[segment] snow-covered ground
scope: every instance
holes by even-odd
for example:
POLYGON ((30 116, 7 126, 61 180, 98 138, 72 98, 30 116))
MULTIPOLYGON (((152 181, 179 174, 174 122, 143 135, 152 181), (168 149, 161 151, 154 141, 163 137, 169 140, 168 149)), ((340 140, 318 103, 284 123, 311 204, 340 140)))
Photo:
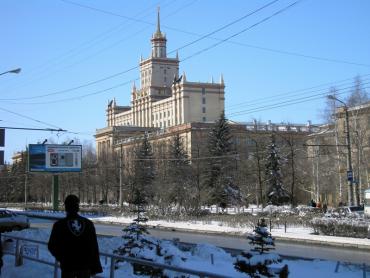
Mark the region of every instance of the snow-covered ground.
MULTIPOLYGON (((186 268, 194 269, 216 273, 232 277, 248 277, 244 274, 236 271, 233 266, 234 259, 228 254, 214 246, 204 244, 199 247, 197 252, 190 254, 181 253, 181 255, 188 257, 186 261, 178 260, 175 265, 186 268), (214 262, 211 263, 211 254, 213 254, 214 262)), ((341 264, 337 269, 337 262, 324 260, 297 260, 289 259, 282 262, 289 265, 290 277, 363 277, 363 269, 358 265, 349 265, 341 264)), ((322 242, 326 244, 331 244, 357 246, 370 249, 370 239, 364 239, 313 235, 310 228, 302 227, 288 228, 286 234, 283 227, 276 227, 271 230, 274 237, 310 242, 322 242)), ((233 234, 240 235, 252 232, 252 227, 245 226, 239 227, 228 227, 223 223, 215 221, 209 221, 205 222, 199 221, 183 222, 165 221, 148 221, 147 225, 151 227, 160 227, 182 229, 192 231, 197 231, 233 234)), ((2 277, 52 277, 53 271, 53 267, 25 260, 24 265, 17 267, 14 266, 14 256, 4 255, 4 266, 2 270, 2 277)), ((50 229, 31 229, 18 232, 13 232, 8 234, 16 235, 32 239, 47 241, 50 233, 50 229)), ((120 246, 122 245, 122 238, 118 237, 99 237, 99 246, 101 252, 111 253, 120 246)), ((101 217, 84 215, 97 222, 129 224, 133 222, 131 217, 115 217, 107 216, 101 217)), ((117 269, 115 277, 138 277, 132 274, 132 269, 130 265, 124 264, 117 269)), ((44 245, 39 245, 39 258, 53 262, 52 258, 44 245)), ((98 277, 109 277, 109 261, 102 257, 100 258, 105 272, 98 277)), ((36 212, 29 212, 27 213, 47 216, 60 217, 64 217, 64 213, 36 212)), ((367 267, 367 277, 370 277, 369 264, 368 262, 367 267)))
MULTIPOLYGON (((235 270, 232 264, 234 260, 229 254, 218 248, 212 245, 204 244, 199 246, 192 254, 187 254, 190 252, 181 252, 180 256, 184 256, 188 259, 185 262, 181 260, 176 260, 176 265, 181 267, 206 271, 237 278, 238 277, 247 277, 246 275, 235 270), (211 254, 213 254, 213 265, 211 261, 211 254)), ((284 260, 282 264, 288 264, 291 277, 309 278, 314 277, 336 277, 340 278, 363 277, 363 271, 360 266, 340 265, 336 273, 337 262, 321 260, 284 260)), ((2 270, 1 278, 8 278, 49 277, 53 277, 53 267, 30 261, 25 260, 22 266, 14 267, 15 257, 10 255, 4 255, 4 266, 2 270)), ((6 234, 45 241, 49 239, 50 229, 30 229, 22 231, 8 233, 6 234)), ((118 247, 122 245, 122 239, 119 237, 101 237, 98 239, 100 251, 110 253, 118 247)), ((133 275, 131 266, 127 264, 122 264, 115 272, 115 277, 141 277, 133 275)), ((46 261, 54 262, 45 245, 39 245, 39 258, 46 261)), ((102 256, 101 261, 104 271, 99 277, 109 277, 109 260, 105 260, 102 256)), ((170 251, 174 253, 180 251, 170 251)), ((370 275, 369 270, 366 275, 370 275)))
MULTIPOLYGON (((301 242, 314 243, 322 243, 330 245, 344 246, 364 249, 365 248, 370 250, 370 239, 362 238, 338 237, 334 236, 316 235, 313 234, 313 229, 309 227, 298 226, 296 227, 288 227, 285 233, 284 226, 273 226, 271 233, 275 238, 280 239, 293 240, 301 242)), ((230 235, 244 235, 252 232, 253 227, 249 225, 234 227, 227 226, 225 223, 217 221, 194 221, 184 222, 180 221, 150 220, 145 224, 150 227, 174 229, 186 231, 213 233, 222 233, 230 235)), ((99 223, 103 223, 128 224, 132 223, 134 217, 118 216, 103 216, 83 215, 93 221, 99 223)), ((50 217, 64 217, 66 214, 59 212, 44 212, 26 211, 30 215, 36 215, 50 217)))

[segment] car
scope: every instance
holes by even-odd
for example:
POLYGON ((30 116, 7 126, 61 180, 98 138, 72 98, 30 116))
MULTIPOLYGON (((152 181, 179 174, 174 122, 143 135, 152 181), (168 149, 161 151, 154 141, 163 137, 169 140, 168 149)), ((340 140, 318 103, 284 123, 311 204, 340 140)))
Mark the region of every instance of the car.
POLYGON ((362 206, 346 206, 342 207, 339 207, 339 213, 346 216, 348 215, 352 215, 356 214, 360 216, 363 216, 364 214, 364 207, 362 206))
POLYGON ((19 230, 25 229, 30 227, 30 225, 28 217, 24 215, 20 215, 16 213, 9 210, 4 209, 0 209, 0 232, 4 232, 8 231, 19 230))

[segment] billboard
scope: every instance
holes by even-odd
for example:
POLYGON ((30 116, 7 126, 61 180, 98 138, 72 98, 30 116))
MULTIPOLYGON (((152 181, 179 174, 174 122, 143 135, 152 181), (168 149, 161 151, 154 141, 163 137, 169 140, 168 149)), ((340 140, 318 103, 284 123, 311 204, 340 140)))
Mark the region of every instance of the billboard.
POLYGON ((81 171, 82 147, 81 145, 73 145, 37 144, 30 144, 28 149, 29 155, 29 172, 77 172, 81 171))

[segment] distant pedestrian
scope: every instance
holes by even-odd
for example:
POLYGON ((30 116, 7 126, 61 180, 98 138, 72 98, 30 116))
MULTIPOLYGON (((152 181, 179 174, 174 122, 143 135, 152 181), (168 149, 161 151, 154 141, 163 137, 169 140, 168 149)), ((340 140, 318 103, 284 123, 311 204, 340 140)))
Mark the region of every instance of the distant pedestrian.
POLYGON ((317 208, 321 208, 321 202, 319 200, 316 205, 317 208))
POLYGON ((312 199, 311 198, 310 205, 312 207, 316 207, 316 202, 312 199))
POLYGON ((323 213, 326 213, 327 211, 327 205, 325 202, 323 205, 323 213))
POLYGON ((55 222, 53 226, 48 245, 48 249, 60 264, 62 274, 61 278, 87 278, 102 272, 102 269, 99 256, 99 251, 94 224, 88 219, 78 215, 79 207, 79 200, 77 196, 73 195, 66 196, 65 203, 66 217, 55 222))

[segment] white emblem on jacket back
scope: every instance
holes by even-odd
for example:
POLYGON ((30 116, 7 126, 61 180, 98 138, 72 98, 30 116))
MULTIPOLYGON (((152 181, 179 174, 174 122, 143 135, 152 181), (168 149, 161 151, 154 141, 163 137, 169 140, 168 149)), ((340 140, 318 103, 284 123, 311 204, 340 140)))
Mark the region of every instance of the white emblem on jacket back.
POLYGON ((71 232, 76 236, 78 236, 82 234, 84 229, 84 225, 83 221, 82 221, 78 219, 73 219, 75 220, 69 220, 68 222, 68 226, 71 232))

